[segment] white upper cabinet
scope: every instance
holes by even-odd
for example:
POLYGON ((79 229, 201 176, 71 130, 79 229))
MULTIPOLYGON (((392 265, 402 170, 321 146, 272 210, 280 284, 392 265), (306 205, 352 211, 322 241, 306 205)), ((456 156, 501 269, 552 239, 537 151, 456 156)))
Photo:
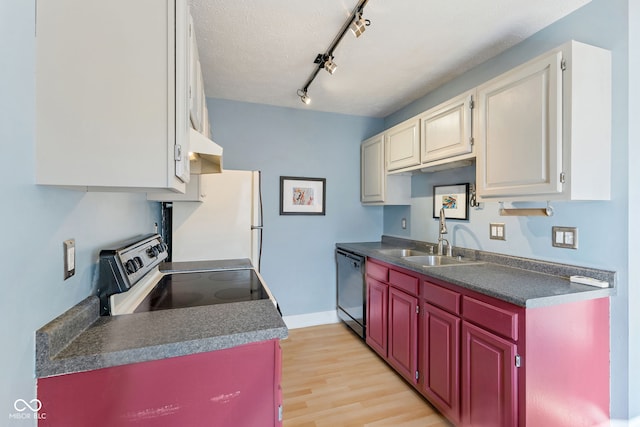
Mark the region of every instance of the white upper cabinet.
POLYGON ((516 201, 539 200, 605 200, 610 198, 611 92, 611 64, 610 51, 571 41, 552 51, 506 73, 477 88, 479 125, 476 132, 477 149, 477 196, 485 200, 516 201))
POLYGON ((388 171, 414 166, 420 164, 420 141, 419 137, 420 127, 418 118, 413 118, 391 128, 385 132, 386 158, 386 167, 388 171))
POLYGON ((384 135, 382 134, 365 141, 361 145, 361 203, 379 203, 384 201, 386 177, 386 173, 384 165, 384 135))
POLYGON ((472 153, 473 145, 472 133, 473 101, 474 91, 470 91, 426 111, 420 118, 421 159, 423 164, 439 160, 472 153))
POLYGON ((361 145, 361 201, 363 204, 384 205, 406 205, 410 204, 410 175, 387 175, 385 168, 385 134, 379 134, 364 141, 361 145))
POLYGON ((188 155, 189 113, 188 86, 188 12, 186 0, 144 0, 131 2, 126 0, 41 0, 37 2, 36 47, 36 183, 76 188, 121 191, 153 191, 161 189, 183 192, 190 175, 188 155))
POLYGON ((189 107, 191 126, 196 130, 202 133, 203 127, 203 111, 202 107, 204 95, 203 81, 196 37, 193 23, 193 19, 190 15, 189 20, 189 65, 190 69, 189 78, 189 107))

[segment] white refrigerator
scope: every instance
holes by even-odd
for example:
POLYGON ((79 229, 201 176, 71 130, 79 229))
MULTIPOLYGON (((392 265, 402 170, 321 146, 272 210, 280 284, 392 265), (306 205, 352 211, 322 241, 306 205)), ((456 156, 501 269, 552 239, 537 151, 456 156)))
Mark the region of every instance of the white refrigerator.
POLYGON ((200 189, 205 199, 201 202, 173 202, 172 211, 172 261, 192 261, 249 258, 256 269, 259 269, 262 240, 262 216, 260 186, 260 171, 226 170, 222 173, 200 175, 200 189))

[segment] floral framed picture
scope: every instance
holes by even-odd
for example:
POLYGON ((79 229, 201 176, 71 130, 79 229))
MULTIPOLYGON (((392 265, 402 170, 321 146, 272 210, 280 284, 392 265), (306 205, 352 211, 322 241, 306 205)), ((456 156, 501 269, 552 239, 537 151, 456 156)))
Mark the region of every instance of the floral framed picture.
POLYGON ((326 178, 320 178, 294 177, 286 176, 280 176, 280 215, 325 215, 326 198, 326 178))
POLYGON ((459 184, 447 186, 433 186, 433 218, 439 218, 441 208, 444 208, 445 218, 450 219, 468 220, 468 201, 469 184, 459 184))

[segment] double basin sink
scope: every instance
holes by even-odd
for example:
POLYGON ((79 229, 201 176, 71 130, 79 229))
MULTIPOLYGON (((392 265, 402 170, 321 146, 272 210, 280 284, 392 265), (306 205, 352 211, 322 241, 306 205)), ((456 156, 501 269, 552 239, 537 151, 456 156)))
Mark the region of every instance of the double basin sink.
POLYGON ((480 264, 483 264, 483 262, 455 257, 431 254, 424 252, 412 249, 392 248, 394 249, 383 249, 379 250, 380 253, 389 256, 398 257, 407 262, 426 267, 454 266, 480 264))

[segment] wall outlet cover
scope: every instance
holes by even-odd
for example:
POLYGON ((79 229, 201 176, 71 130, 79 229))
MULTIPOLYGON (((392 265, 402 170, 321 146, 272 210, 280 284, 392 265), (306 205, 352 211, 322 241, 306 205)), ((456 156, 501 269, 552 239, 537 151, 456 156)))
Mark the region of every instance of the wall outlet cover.
POLYGON ((505 224, 503 223, 490 223, 490 239, 495 240, 506 240, 506 231, 505 224))
POLYGON ((561 248, 576 249, 578 248, 578 231, 577 227, 566 227, 552 226, 552 246, 561 248))
POLYGON ((75 239, 72 239, 63 241, 64 257, 64 281, 75 274, 75 239))

